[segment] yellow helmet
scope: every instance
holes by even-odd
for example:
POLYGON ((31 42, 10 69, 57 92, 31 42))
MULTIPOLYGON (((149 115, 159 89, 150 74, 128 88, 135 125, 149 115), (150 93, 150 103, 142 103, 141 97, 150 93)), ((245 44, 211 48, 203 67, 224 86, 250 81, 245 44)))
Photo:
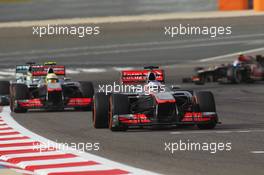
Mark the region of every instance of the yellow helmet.
POLYGON ((57 83, 58 82, 58 78, 56 74, 52 73, 48 73, 50 74, 47 74, 46 78, 46 82, 49 83, 57 83))

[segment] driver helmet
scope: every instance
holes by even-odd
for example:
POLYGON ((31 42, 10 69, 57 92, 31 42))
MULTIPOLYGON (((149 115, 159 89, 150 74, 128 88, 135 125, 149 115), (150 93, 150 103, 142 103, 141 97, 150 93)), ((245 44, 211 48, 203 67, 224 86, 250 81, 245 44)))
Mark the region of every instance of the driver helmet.
POLYGON ((233 63, 234 68, 235 67, 239 65, 240 63, 240 61, 239 60, 235 60, 233 63))
POLYGON ((244 62, 245 62, 246 58, 246 56, 242 53, 240 53, 237 59, 237 61, 236 59, 233 63, 234 68, 235 67, 239 65, 244 62))
POLYGON ((148 75, 147 79, 147 83, 144 88, 146 92, 147 91, 150 92, 160 91, 161 84, 160 82, 156 80, 156 74, 154 72, 150 72, 148 75))
POLYGON ((156 74, 154 72, 150 72, 148 75, 148 80, 147 78, 148 82, 155 81, 156 81, 156 74))
POLYGON ((57 83, 58 82, 58 78, 56 74, 52 73, 49 73, 46 77, 46 82, 49 83, 57 83))

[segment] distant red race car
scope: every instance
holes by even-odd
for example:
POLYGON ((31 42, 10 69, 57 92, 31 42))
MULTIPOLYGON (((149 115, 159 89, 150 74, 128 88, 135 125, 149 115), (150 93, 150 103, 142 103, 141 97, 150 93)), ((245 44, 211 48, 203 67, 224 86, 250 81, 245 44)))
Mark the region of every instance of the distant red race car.
POLYGON ((233 64, 223 65, 218 66, 214 67, 204 68, 196 68, 196 75, 195 75, 190 78, 183 78, 183 83, 191 82, 202 85, 208 82, 230 83, 236 83, 236 84, 245 82, 246 83, 252 83, 256 81, 259 81, 264 80, 264 58, 262 55, 258 55, 255 57, 250 56, 240 55, 237 60, 235 60, 233 64))
POLYGON ((214 97, 212 93, 207 91, 203 91, 199 92, 190 90, 185 90, 169 88, 164 85, 164 71, 152 66, 142 70, 126 70, 121 72, 121 82, 125 85, 142 85, 144 90, 142 92, 138 91, 129 93, 118 93, 106 94, 103 92, 96 93, 94 97, 93 120, 93 124, 95 128, 109 128, 113 131, 124 131, 130 128, 163 126, 192 125, 196 125, 201 129, 213 129, 218 122, 214 97), (148 89, 154 87, 155 91, 147 91, 148 89))

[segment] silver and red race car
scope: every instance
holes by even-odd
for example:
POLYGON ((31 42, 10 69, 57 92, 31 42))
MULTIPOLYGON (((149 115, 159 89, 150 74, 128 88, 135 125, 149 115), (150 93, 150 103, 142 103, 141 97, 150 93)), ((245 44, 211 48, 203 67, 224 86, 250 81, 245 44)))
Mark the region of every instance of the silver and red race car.
POLYGON ((252 83, 256 81, 259 81, 264 80, 264 58, 262 55, 258 55, 255 57, 243 55, 240 55, 237 60, 234 61, 233 64, 222 65, 213 67, 205 68, 197 68, 195 69, 196 75, 195 75, 190 78, 183 78, 183 82, 185 83, 190 82, 194 82, 195 84, 202 85, 209 82, 230 83, 236 83, 234 84, 245 83, 252 83))
POLYGON ((23 113, 28 111, 28 109, 60 110, 68 109, 89 110, 91 109, 94 92, 93 83, 84 81, 80 82, 74 82, 69 79, 65 77, 66 72, 65 70, 65 66, 57 65, 53 62, 49 62, 43 65, 30 64, 26 65, 16 66, 16 80, 10 83, 10 107, 13 112, 19 113, 23 113))
POLYGON ((184 90, 166 87, 164 84, 164 71, 156 67, 148 67, 143 70, 125 70, 121 72, 121 81, 123 86, 133 85, 133 89, 137 89, 132 92, 121 92, 119 93, 115 92, 108 94, 101 92, 96 93, 94 97, 93 118, 93 124, 95 128, 109 128, 113 131, 124 131, 130 128, 165 126, 192 125, 196 125, 201 129, 214 129, 218 122, 214 97, 212 93, 207 91, 202 91, 184 90))

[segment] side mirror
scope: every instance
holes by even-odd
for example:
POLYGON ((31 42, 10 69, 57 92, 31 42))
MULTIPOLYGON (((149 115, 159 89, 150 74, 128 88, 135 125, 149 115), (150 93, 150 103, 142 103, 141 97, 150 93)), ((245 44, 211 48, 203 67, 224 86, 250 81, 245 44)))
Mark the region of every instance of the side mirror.
POLYGON ((64 80, 65 82, 70 81, 71 81, 71 78, 64 78, 64 80))
POLYGON ((181 86, 179 85, 172 85, 171 88, 171 90, 177 90, 181 89, 181 86))

